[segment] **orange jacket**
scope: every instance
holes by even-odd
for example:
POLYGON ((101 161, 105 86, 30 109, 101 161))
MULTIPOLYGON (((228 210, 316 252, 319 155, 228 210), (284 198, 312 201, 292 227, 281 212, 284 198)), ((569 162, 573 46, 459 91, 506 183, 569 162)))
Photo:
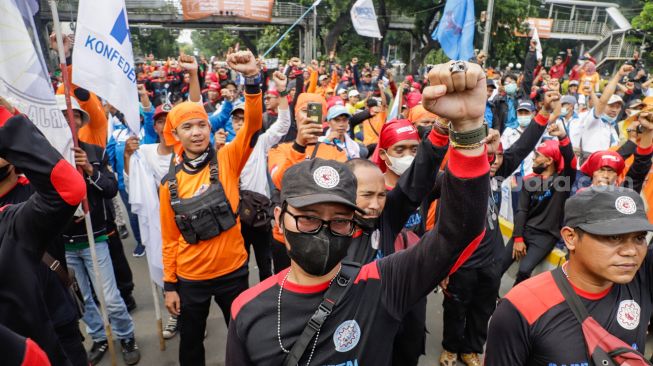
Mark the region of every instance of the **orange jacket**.
MULTIPOLYGON (((344 162, 348 159, 345 151, 340 149, 333 145, 321 143, 317 145, 312 145, 306 147, 306 151, 303 153, 293 149, 293 142, 289 142, 278 145, 270 150, 268 156, 268 168, 274 185, 280 190, 282 186, 281 183, 285 171, 293 165, 311 158, 313 152, 317 146, 317 152, 315 157, 330 160, 334 160, 344 162)), ((273 236, 275 240, 284 243, 283 233, 279 233, 278 226, 273 229, 273 236)))
MULTIPOLYGON (((239 219, 234 227, 209 240, 189 245, 182 236, 174 220, 174 212, 171 205, 169 188, 167 181, 160 189, 160 209, 163 250, 164 283, 177 283, 177 276, 189 280, 208 280, 226 275, 242 267, 246 262, 248 256, 241 233, 239 219)), ((245 123, 233 141, 218 151, 219 178, 233 211, 236 212, 239 204, 239 176, 253 149, 251 141, 255 133, 262 128, 262 95, 245 95, 245 123)), ((206 166, 203 170, 193 175, 186 173, 182 168, 177 174, 179 198, 190 198, 210 184, 209 166, 206 166)))
POLYGON ((372 117, 366 120, 362 123, 363 133, 363 144, 367 146, 378 143, 381 130, 386 122, 387 116, 387 112, 383 111, 378 113, 372 117))
MULTIPOLYGON (((88 113, 90 117, 90 122, 81 128, 78 132, 78 137, 81 141, 103 147, 107 146, 108 121, 101 101, 95 94, 89 91, 90 96, 87 101, 82 101, 76 98, 80 105, 80 107, 88 113)), ((56 94, 64 94, 64 87, 62 83, 58 88, 56 94)), ((75 90, 79 88, 76 84, 71 84, 72 89, 70 95, 74 97, 75 90)), ((72 65, 67 65, 68 71, 72 80, 72 65)))

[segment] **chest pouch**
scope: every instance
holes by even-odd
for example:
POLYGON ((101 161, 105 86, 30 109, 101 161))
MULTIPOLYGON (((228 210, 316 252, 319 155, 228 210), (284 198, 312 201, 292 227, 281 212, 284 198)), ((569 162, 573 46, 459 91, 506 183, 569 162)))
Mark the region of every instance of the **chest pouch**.
POLYGON ((232 210, 221 183, 218 177, 218 171, 217 154, 214 154, 209 164, 210 172, 210 185, 208 190, 195 197, 185 199, 178 196, 178 184, 176 178, 177 169, 174 165, 174 155, 171 161, 168 181, 172 207, 175 214, 175 222, 183 237, 188 244, 197 244, 198 242, 211 239, 236 225, 236 215, 232 210))

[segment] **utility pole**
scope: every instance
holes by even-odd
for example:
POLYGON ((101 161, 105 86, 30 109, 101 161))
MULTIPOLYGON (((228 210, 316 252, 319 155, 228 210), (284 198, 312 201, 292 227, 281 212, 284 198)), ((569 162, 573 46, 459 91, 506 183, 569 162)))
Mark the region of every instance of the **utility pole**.
POLYGON ((488 0, 488 4, 486 14, 486 20, 484 36, 482 50, 487 54, 489 49, 489 45, 490 39, 494 4, 494 0, 488 0))

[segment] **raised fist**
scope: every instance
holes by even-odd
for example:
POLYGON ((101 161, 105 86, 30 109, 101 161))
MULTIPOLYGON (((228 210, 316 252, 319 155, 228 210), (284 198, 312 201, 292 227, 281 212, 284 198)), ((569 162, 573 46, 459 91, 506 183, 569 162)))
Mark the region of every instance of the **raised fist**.
POLYGON ((286 90, 287 83, 287 79, 286 75, 281 72, 277 71, 273 74, 272 78, 275 84, 277 91, 282 92, 286 90))
POLYGON ((423 106, 429 111, 443 118, 450 120, 455 131, 463 131, 479 127, 482 122, 486 105, 487 94, 484 70, 478 64, 465 62, 466 71, 452 72, 450 68, 454 61, 448 63, 436 65, 429 71, 428 76, 430 86, 423 90, 423 106))
POLYGON ((634 70, 634 67, 631 65, 625 64, 621 66, 618 73, 620 76, 624 76, 627 75, 634 70))
POLYGON ((227 55, 227 63, 231 69, 241 73, 247 77, 254 77, 258 75, 259 71, 256 60, 252 53, 248 50, 249 51, 240 51, 227 55))
POLYGON ((178 61, 178 65, 183 69, 190 72, 196 72, 198 69, 198 65, 196 60, 194 56, 190 55, 185 55, 183 54, 179 56, 178 61))
POLYGON ((233 92, 229 89, 226 88, 222 89, 221 90, 221 96, 226 100, 230 102, 232 102, 235 100, 235 96, 233 92))
POLYGON ((558 91, 552 90, 550 91, 545 92, 543 101, 542 102, 542 108, 545 112, 552 113, 556 107, 556 103, 559 104, 560 98, 560 94, 558 91))

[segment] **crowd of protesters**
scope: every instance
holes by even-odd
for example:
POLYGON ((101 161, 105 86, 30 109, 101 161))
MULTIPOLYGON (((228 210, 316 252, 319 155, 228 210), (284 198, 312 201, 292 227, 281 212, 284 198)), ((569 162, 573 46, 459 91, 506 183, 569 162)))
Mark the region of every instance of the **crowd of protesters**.
MULTIPOLYGON (((519 70, 490 68, 491 57, 480 51, 472 60, 423 67, 418 74, 401 76, 382 58, 377 65, 339 59, 334 51, 323 61, 282 60, 273 68, 247 50, 209 59, 184 55, 159 62, 151 55, 136 59, 141 131, 131 131, 121 112, 89 91, 72 86, 72 108, 80 144, 74 151, 77 174, 9 101, 0 98, 0 270, 6 272, 0 281, 0 354, 9 355, 8 365, 96 365, 110 348, 96 293, 101 290, 113 336, 119 340, 125 364, 137 364, 141 357, 130 312, 137 306, 132 293, 134 286, 122 241, 132 234, 136 243, 131 253, 161 264, 162 272, 149 271, 160 283, 168 318, 162 336, 179 338, 179 364, 204 366, 207 317, 212 299, 220 307, 228 330, 226 365, 417 365, 426 345, 426 296, 440 287, 443 293, 441 365, 580 365, 598 362, 594 350, 622 349, 613 359, 641 364, 653 302, 653 265, 647 256, 653 188, 649 181, 653 152, 653 79, 638 56, 603 77, 594 58, 567 50, 556 55, 550 67, 537 60, 536 43, 527 44, 519 70), (82 209, 77 207, 86 193, 98 265, 95 269, 82 209), (553 271, 532 275, 556 251, 565 263, 553 271), (612 342, 589 343, 588 329, 608 334, 612 342), (503 276, 511 276, 515 287, 501 298, 499 290, 503 276), (84 350, 80 319, 93 346, 84 350), (260 283, 249 283, 249 272, 255 270, 260 283), (516 261, 516 274, 507 274, 516 261)), ((61 111, 67 110, 60 78, 52 78, 61 111)))

